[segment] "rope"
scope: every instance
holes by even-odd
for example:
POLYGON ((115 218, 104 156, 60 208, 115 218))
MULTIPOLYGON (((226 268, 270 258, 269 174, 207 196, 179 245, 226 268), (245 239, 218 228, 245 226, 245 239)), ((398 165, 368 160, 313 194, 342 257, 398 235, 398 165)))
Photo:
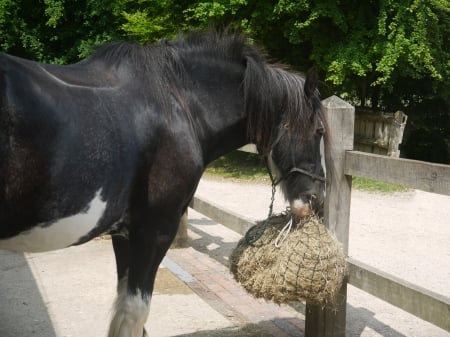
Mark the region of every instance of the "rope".
POLYGON ((279 181, 275 180, 270 169, 267 159, 265 156, 265 163, 271 182, 272 191, 271 192, 271 199, 268 212, 268 216, 262 225, 257 225, 253 226, 247 230, 244 237, 247 244, 252 244, 259 240, 264 233, 266 229, 269 225, 269 218, 272 216, 276 190, 276 186, 278 185, 279 181))
POLYGON ((276 239, 274 243, 276 248, 280 248, 282 244, 288 236, 290 231, 291 231, 293 222, 293 217, 291 217, 287 224, 283 227, 276 239))

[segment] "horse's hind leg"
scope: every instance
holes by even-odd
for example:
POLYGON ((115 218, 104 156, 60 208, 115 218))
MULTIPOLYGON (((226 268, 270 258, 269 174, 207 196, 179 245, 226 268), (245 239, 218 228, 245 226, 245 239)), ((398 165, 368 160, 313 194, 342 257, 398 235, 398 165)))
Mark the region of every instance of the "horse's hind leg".
POLYGON ((149 312, 152 293, 157 270, 161 261, 168 249, 176 233, 177 227, 177 221, 172 226, 164 226, 164 231, 146 227, 141 227, 136 230, 131 230, 129 239, 122 238, 118 237, 113 239, 113 244, 115 252, 119 278, 118 295, 115 303, 113 317, 110 326, 108 337, 143 337, 147 336, 144 328, 149 312))

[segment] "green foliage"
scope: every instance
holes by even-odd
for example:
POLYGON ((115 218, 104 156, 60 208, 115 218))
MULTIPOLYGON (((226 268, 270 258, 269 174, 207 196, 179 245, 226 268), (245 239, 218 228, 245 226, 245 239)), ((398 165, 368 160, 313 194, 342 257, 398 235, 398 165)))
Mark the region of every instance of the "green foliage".
POLYGON ((417 0, 408 6, 409 1, 394 1, 380 10, 379 29, 379 36, 386 39, 379 60, 376 65, 376 70, 381 74, 375 83, 387 83, 392 76, 397 64, 404 64, 401 75, 413 78, 419 78, 424 76, 429 76, 441 81, 446 70, 438 65, 435 61, 438 54, 446 51, 436 50, 435 47, 440 47, 440 43, 434 46, 434 42, 439 42, 443 37, 439 35, 439 19, 436 12, 424 1, 417 0), (396 13, 389 19, 389 12, 396 13))
POLYGON ((183 1, 169 0, 141 0, 136 3, 135 1, 129 1, 122 15, 124 22, 120 27, 121 31, 126 35, 143 43, 153 42, 162 38, 169 38, 175 35, 179 30, 183 30, 187 28, 183 15, 186 5, 183 1))
POLYGON ((45 3, 46 7, 44 11, 45 14, 48 19, 46 23, 49 26, 55 28, 60 20, 64 15, 64 6, 63 1, 59 0, 44 0, 44 5, 45 3))
POLYGON ((239 14, 248 4, 249 0, 223 0, 219 1, 201 1, 195 2, 188 7, 184 12, 186 20, 193 26, 197 26, 198 25, 204 28, 215 25, 230 25, 236 28, 240 28, 245 31, 248 27, 248 20, 239 14))
POLYGON ((315 0, 294 2, 288 1, 279 2, 275 10, 279 18, 285 22, 284 34, 292 45, 307 46, 311 49, 310 59, 324 72, 326 80, 334 86, 340 87, 361 101, 364 106, 368 101, 376 106, 380 98, 380 91, 392 92, 400 79, 430 78, 437 82, 443 81, 450 73, 449 63, 448 32, 450 7, 448 1, 433 1, 387 0, 362 2, 344 1, 337 2, 322 0, 315 0))
POLYGON ((89 54, 93 45, 115 38, 120 37, 117 27, 122 20, 121 11, 116 10, 122 6, 123 1, 95 0, 46 0, 42 1, 26 0, 0 0, 0 46, 2 50, 15 55, 47 62, 60 63, 72 62, 89 54))

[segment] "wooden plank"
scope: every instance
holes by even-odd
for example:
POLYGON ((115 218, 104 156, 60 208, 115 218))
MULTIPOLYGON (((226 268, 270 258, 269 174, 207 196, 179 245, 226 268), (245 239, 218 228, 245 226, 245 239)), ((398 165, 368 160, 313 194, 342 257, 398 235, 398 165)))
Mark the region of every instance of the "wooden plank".
POLYGON ((346 254, 348 250, 348 228, 350 213, 351 183, 351 179, 344 175, 345 159, 346 151, 353 149, 354 135, 353 129, 354 121, 354 107, 336 96, 333 96, 323 101, 325 111, 331 130, 331 140, 330 148, 332 161, 327 161, 327 186, 326 197, 324 208, 324 223, 334 233, 343 246, 346 254))
MULTIPOLYGON (((345 157, 345 151, 353 149, 354 137, 354 107, 349 104, 338 97, 332 96, 322 102, 324 107, 327 119, 331 129, 331 138, 330 146, 332 162, 327 161, 327 190, 324 208, 324 223, 336 236, 343 246, 346 255, 348 251, 348 246, 351 188, 351 177, 344 175, 345 157)), ((306 337, 346 337, 346 300, 347 288, 345 282, 338 295, 337 305, 333 308, 327 308, 309 303, 306 304, 305 333, 306 337)))
POLYGON ((195 195, 190 204, 190 207, 199 212, 216 221, 217 222, 222 224, 240 234, 244 236, 248 229, 256 224, 250 220, 239 215, 229 210, 225 210, 220 206, 210 201, 203 200, 195 195))
POLYGON ((363 145, 367 145, 369 149, 373 147, 378 148, 384 149, 384 151, 385 153, 388 148, 388 144, 386 143, 381 142, 377 142, 377 139, 373 138, 366 138, 359 136, 355 136, 355 146, 356 144, 363 145))
POLYGON ((392 123, 393 118, 393 114, 389 115, 385 115, 375 114, 377 115, 371 114, 361 114, 357 112, 356 115, 355 119, 358 121, 361 120, 365 122, 366 121, 373 122, 392 123))
POLYGON ((447 331, 450 331, 450 298, 435 293, 421 287, 417 286, 358 261, 354 259, 348 258, 349 280, 348 282, 354 286, 414 315, 447 331))
POLYGON ((398 158, 400 157, 400 153, 399 144, 401 144, 403 140, 404 129, 405 129, 408 116, 401 111, 394 112, 394 122, 390 125, 389 134, 389 144, 388 151, 387 155, 391 157, 398 158))
POLYGON ((257 154, 258 152, 255 144, 247 144, 237 150, 239 150, 245 152, 253 153, 257 154))
POLYGON ((450 165, 437 164, 413 160, 393 158, 361 152, 353 151, 346 152, 345 169, 345 174, 363 177, 385 182, 403 185, 412 188, 445 195, 450 195, 450 165))

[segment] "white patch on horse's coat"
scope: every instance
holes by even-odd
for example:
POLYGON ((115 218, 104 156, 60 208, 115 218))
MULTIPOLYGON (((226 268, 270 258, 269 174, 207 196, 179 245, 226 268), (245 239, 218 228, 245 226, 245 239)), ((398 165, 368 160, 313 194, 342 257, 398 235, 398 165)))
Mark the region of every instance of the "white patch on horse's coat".
POLYGON ((290 204, 291 208, 298 209, 300 209, 304 207, 307 203, 300 199, 297 199, 293 200, 290 204))
POLYGON ((294 200, 290 202, 290 206, 292 213, 296 214, 298 216, 303 217, 311 214, 311 210, 310 205, 308 202, 306 202, 299 198, 300 199, 294 199, 294 200))
POLYGON ((326 178, 326 170, 325 153, 325 147, 324 136, 322 136, 320 142, 320 149, 321 165, 325 176, 326 178))
MULTIPOLYGON (((327 172, 326 169, 326 160, 325 149, 325 145, 324 136, 322 136, 320 142, 320 148, 321 164, 324 174, 325 179, 326 177, 327 172)), ((324 188, 323 195, 324 199, 326 196, 326 188, 324 188)))
POLYGON ((0 240, 0 249, 10 250, 20 252, 40 252, 65 248, 77 242, 81 238, 87 234, 95 227, 102 216, 106 208, 106 202, 102 201, 100 197, 100 189, 88 204, 86 210, 77 214, 60 219, 50 224, 41 224, 36 226, 29 230, 9 239, 0 240))
POLYGON ((120 282, 118 288, 118 295, 115 302, 113 317, 111 321, 109 330, 108 337, 143 337, 144 325, 148 317, 150 308, 151 294, 148 298, 148 302, 144 301, 140 291, 138 289, 136 294, 129 294, 127 287, 127 277, 124 277, 120 282))

